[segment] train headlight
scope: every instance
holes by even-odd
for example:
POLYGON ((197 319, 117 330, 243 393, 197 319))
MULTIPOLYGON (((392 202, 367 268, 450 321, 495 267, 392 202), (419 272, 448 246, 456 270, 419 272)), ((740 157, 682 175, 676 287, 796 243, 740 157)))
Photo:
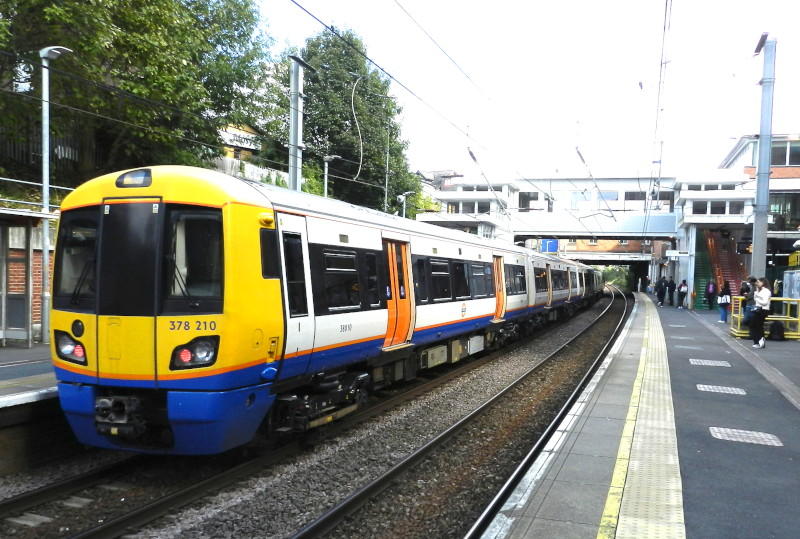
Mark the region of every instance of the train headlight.
POLYGON ((174 349, 170 366, 171 370, 194 368, 210 366, 216 362, 219 345, 219 336, 203 336, 194 339, 188 343, 179 346, 174 349))
POLYGON ((82 343, 76 340, 67 332, 55 330, 56 354, 60 359, 83 365, 87 365, 86 352, 82 343))

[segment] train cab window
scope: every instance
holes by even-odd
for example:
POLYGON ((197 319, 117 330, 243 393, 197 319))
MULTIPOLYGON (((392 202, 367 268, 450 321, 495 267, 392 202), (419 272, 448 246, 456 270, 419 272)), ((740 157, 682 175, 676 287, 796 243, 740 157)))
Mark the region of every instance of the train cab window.
POLYGON ((429 298, 428 297, 427 275, 425 260, 420 258, 416 260, 414 264, 415 268, 414 275, 415 296, 417 303, 427 302, 429 298))
POLYGON ((450 280, 449 265, 446 261, 431 260, 430 264, 431 272, 431 296, 435 301, 448 300, 452 299, 452 292, 450 280))
POLYGON ((324 282, 327 305, 330 310, 346 310, 359 308, 361 303, 356 262, 356 254, 352 252, 324 252, 324 282))
POLYGON ((286 272, 286 283, 288 300, 288 304, 290 316, 304 316, 308 314, 306 289, 305 271, 302 248, 302 243, 300 234, 285 232, 283 234, 283 243, 286 272))
POLYGON ((221 214, 219 210, 181 209, 172 208, 169 213, 166 246, 166 286, 165 311, 170 312, 190 311, 195 312, 221 312, 222 307, 223 269, 223 240, 221 214))
POLYGON ((53 269, 54 275, 53 297, 55 307, 65 309, 93 309, 96 291, 95 274, 98 224, 100 213, 96 207, 63 212, 60 221, 56 246, 56 264, 53 269))
POLYGON ((467 274, 467 264, 463 262, 454 262, 452 274, 453 282, 453 288, 457 299, 463 299, 471 297, 467 274))
POLYGON ((371 307, 380 307, 380 302, 379 289, 378 272, 377 255, 373 253, 367 253, 366 256, 367 282, 367 301, 371 307))

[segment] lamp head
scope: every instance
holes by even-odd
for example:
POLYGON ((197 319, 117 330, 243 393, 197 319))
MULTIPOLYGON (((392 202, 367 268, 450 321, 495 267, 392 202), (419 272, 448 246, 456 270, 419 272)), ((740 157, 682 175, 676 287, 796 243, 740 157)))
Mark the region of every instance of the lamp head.
POLYGON ((57 59, 61 54, 68 52, 73 52, 72 50, 66 47, 60 46, 53 46, 44 48, 39 51, 40 56, 42 59, 51 60, 57 59))

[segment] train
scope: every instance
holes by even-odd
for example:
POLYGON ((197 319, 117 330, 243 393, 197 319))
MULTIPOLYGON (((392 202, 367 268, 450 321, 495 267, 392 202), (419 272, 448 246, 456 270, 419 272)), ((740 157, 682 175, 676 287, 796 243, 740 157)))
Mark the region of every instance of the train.
POLYGON ((50 324, 51 349, 61 408, 79 442, 92 446, 152 454, 211 455, 246 445, 256 437, 300 433, 329 424, 363 406, 375 390, 416 377, 418 372, 501 346, 548 322, 571 315, 603 296, 602 274, 589 265, 331 199, 225 175, 211 170, 180 166, 153 166, 108 174, 82 184, 62 201, 55 243, 50 324))

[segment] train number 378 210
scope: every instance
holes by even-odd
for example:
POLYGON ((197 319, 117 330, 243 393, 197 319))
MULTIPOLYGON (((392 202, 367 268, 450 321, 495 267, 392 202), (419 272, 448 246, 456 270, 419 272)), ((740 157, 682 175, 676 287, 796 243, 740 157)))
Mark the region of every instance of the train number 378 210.
POLYGON ((193 324, 196 331, 212 331, 216 330, 216 321, 193 321, 195 322, 174 320, 169 322, 169 331, 189 331, 193 324))

